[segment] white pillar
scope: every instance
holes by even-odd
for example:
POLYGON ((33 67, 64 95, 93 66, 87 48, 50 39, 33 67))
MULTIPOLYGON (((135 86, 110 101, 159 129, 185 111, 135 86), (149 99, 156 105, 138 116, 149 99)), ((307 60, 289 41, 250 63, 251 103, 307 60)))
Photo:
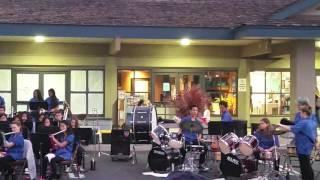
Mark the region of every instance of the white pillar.
POLYGON ((293 42, 292 48, 290 56, 290 62, 291 84, 291 90, 290 97, 291 107, 290 107, 292 116, 296 110, 296 101, 298 97, 305 97, 309 98, 312 107, 314 112, 315 98, 316 83, 315 60, 315 40, 298 40, 293 42))

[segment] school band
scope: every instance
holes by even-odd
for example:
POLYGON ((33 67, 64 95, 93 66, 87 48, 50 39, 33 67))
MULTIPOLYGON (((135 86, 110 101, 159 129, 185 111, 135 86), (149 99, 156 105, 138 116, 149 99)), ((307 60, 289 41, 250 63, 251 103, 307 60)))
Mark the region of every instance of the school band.
MULTIPOLYGON (((29 139, 31 133, 36 133, 47 134, 55 144, 54 151, 50 152, 45 152, 44 160, 42 165, 41 178, 44 179, 56 178, 56 163, 65 160, 71 160, 73 152, 75 146, 80 144, 79 139, 73 134, 79 126, 78 120, 76 116, 69 115, 70 121, 63 120, 64 111, 59 109, 59 100, 56 96, 53 88, 48 91, 49 97, 45 100, 43 100, 40 90, 36 89, 33 94, 33 98, 29 102, 37 102, 44 101, 48 103, 48 111, 44 112, 41 108, 35 110, 31 110, 31 113, 26 112, 22 112, 15 116, 10 121, 5 113, 5 107, 0 105, 0 131, 5 132, 15 132, 6 138, 7 142, 3 145, 6 150, 0 153, 0 171, 4 174, 9 174, 13 172, 8 164, 14 161, 22 158, 23 150, 23 139, 29 139), (52 172, 49 176, 46 173, 47 166, 51 166, 52 172), (56 136, 51 135, 58 131, 63 132, 56 136)), ((298 99, 298 111, 295 116, 292 126, 280 124, 278 125, 282 130, 294 132, 295 136, 295 142, 297 153, 299 159, 302 177, 303 180, 313 180, 314 176, 310 161, 310 155, 316 144, 317 130, 317 121, 316 116, 312 112, 308 100, 304 99, 298 99)), ((267 118, 261 118, 259 127, 254 134, 257 138, 259 142, 256 154, 257 158, 261 158, 260 156, 261 152, 269 152, 274 153, 275 149, 279 146, 278 136, 274 134, 275 130, 267 118)), ((232 121, 231 115, 229 115, 227 110, 228 104, 224 102, 220 103, 222 121, 232 121)), ((182 132, 188 142, 193 143, 199 139, 197 134, 190 133, 183 129, 182 132)), ((79 166, 81 166, 84 149, 79 146, 76 160, 79 166)), ((182 118, 182 121, 192 120, 201 118, 192 116, 192 111, 198 107, 193 107, 190 112, 190 119, 182 118)), ((202 166, 205 157, 203 153, 199 163, 201 168, 206 169, 202 166)), ((275 170, 279 170, 279 158, 274 161, 275 166, 275 170)))
POLYGON ((0 131, 4 133, 15 132, 5 137, 5 143, 0 144, 0 169, 1 175, 6 175, 5 178, 9 178, 7 176, 11 175, 13 171, 10 165, 13 161, 22 159, 24 143, 24 139, 32 140, 32 136, 37 135, 35 134, 47 135, 52 143, 48 148, 44 145, 34 145, 34 151, 36 159, 42 159, 40 170, 41 179, 50 179, 57 178, 56 169, 57 165, 60 161, 69 160, 72 158, 74 153, 76 154, 76 161, 80 167, 83 158, 84 150, 80 145, 80 141, 75 137, 74 133, 75 129, 79 128, 79 125, 77 117, 72 115, 71 111, 69 109, 67 116, 69 118, 64 118, 64 109, 59 109, 59 99, 56 97, 54 89, 49 89, 48 93, 49 95, 48 99, 43 100, 40 89, 36 89, 33 93, 33 98, 30 99, 29 104, 35 102, 48 102, 48 110, 45 110, 41 107, 31 110, 29 107, 29 112, 20 112, 10 119, 5 112, 5 106, 0 106, 0 131), (47 175, 47 167, 51 166, 51 173, 47 175), (79 151, 74 152, 76 145, 78 146, 79 151), (53 134, 60 131, 63 132, 54 136, 53 134), (41 151, 42 156, 39 155, 41 151))

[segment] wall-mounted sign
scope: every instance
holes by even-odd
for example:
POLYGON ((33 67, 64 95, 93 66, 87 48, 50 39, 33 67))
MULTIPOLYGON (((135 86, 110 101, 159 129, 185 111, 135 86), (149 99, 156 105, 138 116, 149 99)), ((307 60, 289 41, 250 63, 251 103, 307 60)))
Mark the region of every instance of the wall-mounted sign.
POLYGON ((244 78, 239 78, 238 81, 238 91, 241 92, 245 92, 246 90, 246 79, 244 78))
POLYGON ((163 85, 163 91, 165 92, 169 92, 170 90, 170 83, 166 82, 164 82, 163 85))

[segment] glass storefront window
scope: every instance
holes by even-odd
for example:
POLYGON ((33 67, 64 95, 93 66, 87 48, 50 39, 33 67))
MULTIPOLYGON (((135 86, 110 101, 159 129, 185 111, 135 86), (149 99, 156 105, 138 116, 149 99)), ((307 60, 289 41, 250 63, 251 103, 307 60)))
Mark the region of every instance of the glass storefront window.
POLYGON ((155 86, 154 93, 155 91, 154 101, 157 102, 171 102, 175 100, 177 92, 176 91, 176 81, 175 77, 168 75, 156 75, 155 78, 155 86))
POLYGON ((228 108, 231 114, 235 115, 236 113, 237 115, 237 72, 235 71, 210 71, 205 74, 205 89, 207 93, 208 93, 212 100, 212 108, 213 114, 218 115, 220 114, 219 106, 219 102, 222 100, 228 102, 228 108))
POLYGON ((290 107, 290 72, 271 72, 259 71, 255 71, 250 73, 251 98, 251 115, 280 115, 289 114, 290 112, 289 105, 290 107))
POLYGON ((150 71, 146 70, 118 70, 118 76, 117 74, 118 82, 118 90, 123 91, 126 93, 133 95, 137 95, 146 100, 149 100, 150 94, 150 80, 151 74, 150 76, 150 71))

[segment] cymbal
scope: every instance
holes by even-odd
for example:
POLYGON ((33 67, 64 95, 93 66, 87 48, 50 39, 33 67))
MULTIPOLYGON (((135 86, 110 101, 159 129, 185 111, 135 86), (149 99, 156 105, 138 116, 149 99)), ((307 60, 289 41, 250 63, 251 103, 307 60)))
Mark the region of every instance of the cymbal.
POLYGON ((180 124, 180 128, 183 130, 188 130, 192 132, 201 133, 203 129, 203 128, 200 122, 198 121, 182 121, 180 124))

